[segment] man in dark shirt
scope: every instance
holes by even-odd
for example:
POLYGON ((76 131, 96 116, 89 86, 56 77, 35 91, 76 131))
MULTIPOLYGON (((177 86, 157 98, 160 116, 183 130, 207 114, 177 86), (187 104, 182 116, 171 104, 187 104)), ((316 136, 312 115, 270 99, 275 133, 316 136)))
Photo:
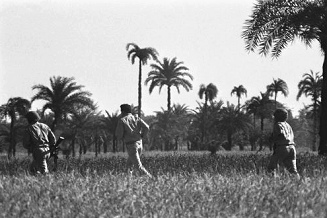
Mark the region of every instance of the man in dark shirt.
POLYGON ((54 146, 56 141, 54 134, 50 128, 46 124, 38 122, 40 118, 37 112, 33 111, 29 111, 26 115, 29 124, 26 129, 24 136, 23 142, 23 146, 31 152, 33 156, 33 160, 30 167, 31 172, 37 174, 44 174, 48 173, 47 159, 49 159, 50 155, 50 147, 54 146))

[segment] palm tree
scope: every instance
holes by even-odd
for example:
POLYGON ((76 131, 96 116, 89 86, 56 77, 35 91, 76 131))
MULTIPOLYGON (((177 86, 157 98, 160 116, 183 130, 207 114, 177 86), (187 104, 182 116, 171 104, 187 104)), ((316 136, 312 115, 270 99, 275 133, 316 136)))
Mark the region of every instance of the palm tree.
MULTIPOLYGON (((92 120, 95 120, 94 115, 95 111, 89 108, 85 108, 81 107, 82 108, 77 109, 75 113, 68 119, 67 125, 65 125, 64 132, 63 136, 64 136, 66 140, 70 140, 70 148, 69 148, 72 152, 72 157, 75 157, 75 142, 77 141, 81 141, 81 140, 84 136, 84 135, 86 128, 92 124, 92 120)), ((82 143, 79 143, 80 149, 79 147, 79 152, 80 156, 82 155, 83 151, 82 143)))
POLYGON ((192 89, 192 84, 186 79, 183 77, 187 77, 193 80, 193 76, 187 72, 185 72, 189 70, 187 67, 183 66, 183 62, 177 62, 176 57, 171 60, 164 57, 163 62, 157 61, 157 64, 151 64, 152 70, 148 74, 148 78, 144 81, 146 86, 150 81, 149 92, 151 94, 154 88, 157 86, 159 87, 159 94, 163 86, 166 85, 167 87, 167 108, 169 112, 171 108, 171 87, 174 86, 176 87, 178 93, 180 93, 179 85, 188 91, 192 89))
POLYGON ((206 86, 203 84, 200 85, 200 88, 198 94, 201 100, 202 99, 204 95, 205 99, 205 101, 204 106, 206 111, 208 101, 212 102, 216 97, 218 93, 218 90, 216 86, 212 83, 211 83, 206 86))
POLYGON ((0 106, 0 115, 1 117, 5 117, 9 116, 10 120, 11 120, 9 137, 10 141, 8 152, 8 157, 10 160, 11 156, 15 157, 16 147, 16 140, 15 135, 16 135, 14 130, 15 124, 17 120, 17 114, 20 115, 24 115, 27 113, 31 106, 31 104, 29 100, 19 97, 13 97, 15 98, 10 98, 7 103, 0 106))
MULTIPOLYGON (((251 123, 248 115, 239 110, 239 107, 235 107, 233 104, 229 104, 229 102, 227 102, 227 106, 222 108, 221 112, 221 116, 217 121, 217 126, 221 131, 226 133, 228 145, 224 148, 229 151, 233 148, 232 147, 233 143, 232 142, 233 135, 237 132, 241 130, 246 131, 251 125, 251 123)), ((243 149, 243 145, 240 145, 241 150, 243 149)))
POLYGON ((3 152, 4 146, 5 145, 10 145, 10 127, 6 124, 1 123, 0 126, 0 152, 3 152))
POLYGON ((32 89, 38 91, 32 98, 31 102, 34 102, 36 100, 42 100, 46 101, 46 102, 42 109, 42 114, 49 108, 54 114, 54 119, 51 126, 51 128, 54 132, 59 121, 66 118, 70 115, 76 113, 77 108, 86 107, 95 111, 96 107, 90 97, 91 93, 87 91, 83 91, 84 86, 76 84, 73 77, 69 78, 60 76, 56 77, 50 78, 50 82, 51 88, 40 84, 32 86, 32 89))
POLYGON ((179 142, 181 138, 183 140, 187 138, 187 132, 189 128, 191 116, 190 110, 188 108, 185 104, 182 105, 178 104, 174 104, 171 111, 173 115, 173 118, 178 122, 175 122, 175 131, 176 135, 174 139, 175 141, 175 150, 178 150, 179 146, 179 142))
POLYGON ((246 50, 251 51, 258 49, 260 54, 267 55, 270 51, 273 57, 278 57, 286 46, 291 43, 297 38, 309 46, 316 40, 320 43, 324 55, 323 70, 323 76, 321 100, 321 105, 320 128, 319 132, 320 138, 318 153, 322 155, 327 155, 327 25, 326 27, 327 19, 326 13, 327 7, 327 0, 317 0, 313 1, 309 0, 274 0, 266 1, 258 0, 257 4, 254 6, 252 14, 249 19, 245 21, 245 29, 242 34, 246 44, 246 50))
POLYGON ((254 130, 256 127, 256 118, 260 105, 260 98, 259 96, 257 97, 252 97, 250 100, 246 101, 245 105, 247 113, 251 115, 252 113, 253 117, 253 126, 254 130))
POLYGON ((135 59, 138 58, 139 60, 139 69, 138 88, 138 116, 141 117, 141 109, 142 91, 142 65, 145 65, 149 59, 157 60, 158 54, 158 53, 154 48, 148 47, 144 48, 140 48, 139 46, 134 43, 128 43, 126 47, 128 59, 130 59, 133 65, 135 63, 135 59))
POLYGON ((177 121, 173 118, 173 114, 168 111, 169 110, 165 111, 162 107, 162 111, 156 111, 156 121, 150 124, 150 140, 152 145, 154 144, 158 144, 157 146, 159 145, 162 151, 170 150, 174 147, 173 146, 172 142, 176 135, 176 128, 175 128, 177 121))
POLYGON ((274 96, 275 104, 275 108, 277 108, 277 96, 278 92, 280 92, 286 97, 287 97, 289 92, 288 89, 287 83, 283 80, 279 78, 277 80, 273 79, 273 83, 267 86, 267 92, 270 96, 274 96))
POLYGON ((238 108, 240 108, 240 99, 243 94, 246 96, 247 96, 247 92, 246 88, 242 85, 237 86, 239 87, 235 86, 234 87, 231 92, 231 95, 236 94, 236 95, 238 99, 238 108))
POLYGON ((313 104, 313 121, 314 125, 313 134, 314 135, 313 140, 312 150, 316 152, 316 145, 317 125, 317 112, 318 106, 320 103, 319 99, 320 99, 321 94, 322 82, 323 79, 321 75, 319 75, 319 72, 314 73, 311 69, 311 74, 307 73, 303 74, 303 78, 298 84, 299 91, 297 95, 297 101, 303 95, 307 96, 306 97, 310 96, 312 100, 313 104))
MULTIPOLYGON (((268 118, 270 118, 273 113, 273 101, 269 99, 269 95, 266 93, 264 93, 260 92, 260 96, 254 97, 252 97, 247 106, 248 113, 253 113, 254 119, 254 124, 255 122, 255 116, 258 116, 260 119, 260 123, 261 137, 263 137, 264 133, 264 120, 268 118)), ((260 143, 260 150, 262 150, 263 146, 263 142, 261 138, 260 143)))
POLYGON ((119 119, 119 115, 118 112, 110 114, 108 111, 105 111, 107 115, 108 116, 103 119, 102 118, 102 122, 104 126, 109 133, 110 136, 111 134, 112 140, 113 152, 116 152, 117 150, 117 140, 115 134, 116 127, 119 119))
POLYGON ((250 101, 250 104, 255 113, 260 119, 260 128, 263 133, 264 129, 264 119, 270 118, 273 113, 273 111, 272 106, 274 102, 273 101, 269 99, 269 95, 266 93, 264 93, 260 92, 260 96, 252 97, 250 101))
POLYGON ((203 143, 206 134, 205 133, 206 128, 205 127, 207 112, 207 104, 208 100, 211 102, 216 98, 218 91, 217 87, 212 83, 211 83, 206 86, 203 84, 200 85, 200 88, 198 94, 201 100, 202 99, 204 95, 205 99, 204 108, 204 111, 202 119, 203 120, 201 142, 203 143))

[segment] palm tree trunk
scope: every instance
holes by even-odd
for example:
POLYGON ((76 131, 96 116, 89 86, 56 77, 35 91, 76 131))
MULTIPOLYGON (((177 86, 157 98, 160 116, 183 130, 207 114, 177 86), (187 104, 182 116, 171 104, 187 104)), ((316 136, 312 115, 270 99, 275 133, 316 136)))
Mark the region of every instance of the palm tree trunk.
POLYGON ((322 48, 324 52, 323 74, 323 80, 321 98, 321 107, 320 126, 319 132, 320 140, 319 144, 318 153, 321 155, 327 155, 327 52, 327 36, 325 36, 321 41, 322 48))
POLYGON ((265 118, 261 117, 261 130, 260 141, 260 145, 258 146, 260 146, 259 150, 261 151, 263 148, 263 138, 264 124, 264 119, 265 118))
POLYGON ((169 112, 171 108, 171 88, 172 87, 168 86, 167 91, 167 108, 169 112))
POLYGON ((138 117, 141 117, 141 107, 142 91, 142 62, 140 58, 139 61, 139 72, 138 87, 138 117))
POLYGON ((312 151, 316 151, 316 145, 317 129, 317 116, 316 112, 317 108, 317 100, 314 101, 313 116, 313 129, 314 127, 313 132, 313 140, 312 151))
POLYGON ((205 97, 204 110, 203 117, 203 121, 202 121, 203 123, 202 128, 203 126, 202 131, 201 142, 203 143, 206 136, 206 122, 207 110, 208 94, 209 93, 205 93, 205 97))
POLYGON ((275 109, 277 109, 277 92, 275 92, 275 109))
POLYGON ((11 159, 12 156, 14 156, 14 152, 15 142, 14 125, 15 125, 15 116, 13 115, 14 116, 9 116, 11 117, 10 130, 10 142, 8 150, 8 159, 11 159))
POLYGON ((228 147, 226 150, 231 151, 232 147, 232 134, 228 131, 227 135, 228 147))

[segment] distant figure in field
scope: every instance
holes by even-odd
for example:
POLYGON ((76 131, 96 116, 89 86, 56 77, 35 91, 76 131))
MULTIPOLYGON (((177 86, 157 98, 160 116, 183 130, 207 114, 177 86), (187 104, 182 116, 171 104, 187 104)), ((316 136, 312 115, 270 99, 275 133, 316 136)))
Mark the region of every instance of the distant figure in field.
POLYGON ((274 172, 277 167, 278 163, 283 163, 286 168, 290 173, 296 175, 299 179, 299 175, 297 170, 296 161, 296 152, 294 140, 294 136, 293 131, 291 127, 286 121, 288 117, 288 112, 284 109, 276 109, 274 113, 274 124, 272 136, 272 140, 274 144, 274 151, 271 157, 270 162, 268 166, 268 172, 274 172))
POLYGON ((141 173, 145 174, 151 178, 153 176, 146 170, 142 164, 140 159, 140 155, 142 151, 143 146, 142 145, 142 138, 146 136, 149 130, 149 126, 140 118, 131 114, 131 106, 128 104, 123 104, 120 106, 121 110, 121 114, 120 114, 117 126, 115 133, 117 140, 124 140, 125 142, 128 154, 127 165, 129 169, 131 174, 132 174, 134 168, 138 169, 141 173))
POLYGON ((55 136, 50 128, 46 124, 38 122, 40 118, 37 112, 33 111, 29 111, 26 115, 27 120, 29 124, 26 129, 23 140, 23 146, 31 152, 33 156, 33 160, 30 166, 30 169, 33 174, 44 174, 48 173, 47 159, 49 159, 50 155, 50 147, 54 146, 56 142, 55 136))

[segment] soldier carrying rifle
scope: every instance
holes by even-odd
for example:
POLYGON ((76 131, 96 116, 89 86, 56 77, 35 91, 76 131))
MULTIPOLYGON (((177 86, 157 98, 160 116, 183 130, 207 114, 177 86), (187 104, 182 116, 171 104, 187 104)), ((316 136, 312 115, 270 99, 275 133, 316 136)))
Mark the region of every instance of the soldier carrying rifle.
POLYGON ((38 122, 40 118, 37 112, 33 111, 29 111, 25 116, 29 124, 26 129, 23 140, 23 146, 31 152, 33 156, 33 160, 30 166, 30 170, 32 174, 45 174, 49 172, 47 164, 47 161, 50 157, 50 148, 54 148, 56 141, 54 134, 47 124, 38 122))

